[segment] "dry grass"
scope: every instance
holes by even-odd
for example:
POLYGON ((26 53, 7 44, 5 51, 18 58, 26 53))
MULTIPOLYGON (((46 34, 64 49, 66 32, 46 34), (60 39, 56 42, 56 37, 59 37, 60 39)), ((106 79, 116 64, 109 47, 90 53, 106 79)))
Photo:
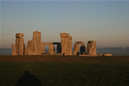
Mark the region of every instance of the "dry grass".
POLYGON ((121 56, 103 57, 90 57, 70 56, 49 56, 45 55, 47 56, 0 56, 0 86, 129 86, 129 56, 123 57, 125 56, 119 57, 121 56))
POLYGON ((90 57, 86 56, 88 57, 74 56, 56 56, 44 55, 40 56, 37 55, 33 56, 0 56, 0 61, 4 61, 5 63, 5 61, 16 62, 41 62, 56 63, 129 63, 129 56, 118 56, 104 57, 105 56, 101 57, 90 57))

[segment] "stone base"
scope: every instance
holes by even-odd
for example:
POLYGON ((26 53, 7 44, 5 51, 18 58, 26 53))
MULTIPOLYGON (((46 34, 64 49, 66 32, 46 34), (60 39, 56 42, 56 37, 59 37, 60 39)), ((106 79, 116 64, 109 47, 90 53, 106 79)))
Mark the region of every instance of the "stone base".
POLYGON ((98 54, 98 56, 103 56, 103 54, 98 54))
POLYGON ((104 56, 112 56, 112 54, 111 54, 107 53, 109 54, 104 54, 104 56))
POLYGON ((81 56, 99 56, 97 55, 78 55, 81 56))

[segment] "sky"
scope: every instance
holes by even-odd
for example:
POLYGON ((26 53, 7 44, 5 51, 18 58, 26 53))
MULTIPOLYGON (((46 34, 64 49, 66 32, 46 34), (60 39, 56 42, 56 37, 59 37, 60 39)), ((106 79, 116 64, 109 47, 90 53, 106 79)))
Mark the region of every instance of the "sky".
POLYGON ((64 32, 68 33, 72 36, 73 44, 73 46, 76 41, 83 41, 86 45, 89 40, 95 40, 97 44, 97 48, 114 47, 129 47, 129 0, 80 0, 82 1, 76 0, 69 0, 71 1, 65 0, 47 0, 49 1, 43 0, 1 0, 0 5, 0 36, 0 48, 11 48, 13 43, 14 45, 15 43, 15 34, 18 33, 24 33, 24 41, 27 46, 27 44, 28 40, 32 40, 33 34, 33 32, 37 30, 41 32, 41 41, 44 42, 61 42, 60 33, 64 32))

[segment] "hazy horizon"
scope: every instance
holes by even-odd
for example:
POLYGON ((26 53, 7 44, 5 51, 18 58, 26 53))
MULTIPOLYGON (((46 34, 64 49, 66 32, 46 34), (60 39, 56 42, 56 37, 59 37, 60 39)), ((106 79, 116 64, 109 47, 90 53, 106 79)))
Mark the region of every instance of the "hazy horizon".
POLYGON ((129 0, 118 0, 120 1, 114 0, 109 0, 111 1, 103 0, 96 0, 88 1, 90 0, 74 1, 75 0, 69 1, 56 0, 52 1, 52 0, 47 1, 41 0, 34 1, 29 0, 25 1, 18 0, 2 0, 0 3, 0 21, 0 48, 11 48, 12 44, 16 43, 15 42, 15 34, 18 33, 24 33, 24 39, 26 46, 28 41, 28 40, 32 40, 33 35, 33 31, 39 30, 41 33, 42 42, 60 42, 60 33, 65 32, 70 34, 73 38, 73 44, 77 41, 83 41, 86 45, 89 40, 95 40, 97 43, 97 48, 114 47, 123 47, 121 48, 129 47, 129 0))
MULTIPOLYGON (((129 56, 129 55, 128 51, 129 53, 129 48, 127 49, 125 49, 121 48, 123 49, 119 48, 120 49, 116 48, 112 49, 113 48, 97 48, 97 54, 101 54, 110 53, 114 56, 129 56)), ((0 55, 12 55, 12 49, 10 48, 0 48, 0 55)), ((45 52, 47 53, 49 50, 49 48, 45 47, 45 52)), ((56 47, 55 50, 56 51, 57 51, 56 47)), ((72 50, 74 50, 73 47, 72 50)))

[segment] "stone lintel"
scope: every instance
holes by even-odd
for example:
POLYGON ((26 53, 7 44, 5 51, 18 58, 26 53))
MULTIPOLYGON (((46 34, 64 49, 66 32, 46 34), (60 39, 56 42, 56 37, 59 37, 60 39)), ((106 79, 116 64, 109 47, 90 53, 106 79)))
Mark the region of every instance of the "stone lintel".
POLYGON ((61 42, 53 42, 53 44, 61 44, 61 42))
POLYGON ((60 37, 63 38, 68 38, 69 37, 69 33, 60 33, 60 37))
POLYGON ((53 42, 43 42, 40 44, 45 45, 53 45, 53 42))
POLYGON ((84 43, 82 41, 76 41, 76 44, 84 43))
POLYGON ((69 39, 72 40, 72 36, 69 36, 69 39))
POLYGON ((36 33, 41 34, 41 32, 35 31, 32 33, 36 33))
POLYGON ((23 37, 25 35, 22 33, 17 33, 16 36, 16 38, 23 37))
POLYGON ((96 41, 88 41, 88 43, 96 43, 96 41))

